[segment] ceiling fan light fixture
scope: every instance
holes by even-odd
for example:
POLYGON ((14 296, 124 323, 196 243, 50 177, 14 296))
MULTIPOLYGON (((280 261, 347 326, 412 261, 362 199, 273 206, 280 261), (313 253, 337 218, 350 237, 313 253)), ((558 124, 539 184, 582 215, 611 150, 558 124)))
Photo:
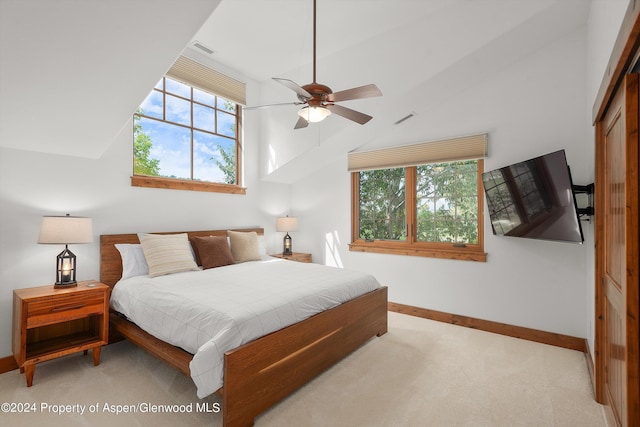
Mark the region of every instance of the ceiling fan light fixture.
MULTIPOLYGON (((371 120, 373 117, 335 103, 345 101, 379 96, 383 93, 373 84, 366 85, 336 92, 332 91, 328 86, 318 83, 316 79, 316 38, 317 34, 316 27, 317 16, 316 11, 316 0, 313 0, 313 79, 312 83, 301 86, 291 80, 282 78, 272 78, 277 82, 294 91, 299 102, 288 103, 288 105, 306 105, 298 111, 299 118, 293 129, 307 128, 308 124, 322 121, 333 113, 337 115, 362 125, 371 120)), ((286 104, 273 104, 264 106, 286 105, 286 104)), ((250 108, 261 108, 259 107, 245 107, 244 111, 250 108)))
POLYGON ((298 111, 298 115, 303 118, 309 122, 314 123, 319 122, 331 115, 331 111, 324 107, 320 106, 310 106, 302 108, 298 111))

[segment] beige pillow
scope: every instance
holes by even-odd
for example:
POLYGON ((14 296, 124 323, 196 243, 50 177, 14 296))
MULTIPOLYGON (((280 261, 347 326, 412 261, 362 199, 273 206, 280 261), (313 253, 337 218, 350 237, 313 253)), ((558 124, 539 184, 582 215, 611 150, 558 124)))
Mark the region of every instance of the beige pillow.
POLYGON ((195 262, 189 241, 186 233, 165 235, 145 234, 138 234, 138 235, 149 269, 149 276, 154 277, 174 273, 199 269, 195 262))
POLYGON ((200 258, 203 269, 213 268, 233 264, 235 263, 226 236, 210 236, 208 237, 193 237, 192 240, 196 254, 200 258))
POLYGON ((257 232, 243 232, 227 231, 227 234, 230 240, 231 252, 236 263, 257 260, 261 260, 258 241, 257 232))

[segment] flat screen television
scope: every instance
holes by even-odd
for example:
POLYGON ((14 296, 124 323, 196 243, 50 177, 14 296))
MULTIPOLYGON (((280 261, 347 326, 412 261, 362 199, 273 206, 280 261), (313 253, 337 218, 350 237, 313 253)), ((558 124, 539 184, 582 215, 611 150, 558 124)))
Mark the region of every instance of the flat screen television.
POLYGON ((528 160, 483 173, 483 182, 493 233, 499 235, 566 242, 582 243, 584 239, 576 203, 570 171, 564 149, 528 160))

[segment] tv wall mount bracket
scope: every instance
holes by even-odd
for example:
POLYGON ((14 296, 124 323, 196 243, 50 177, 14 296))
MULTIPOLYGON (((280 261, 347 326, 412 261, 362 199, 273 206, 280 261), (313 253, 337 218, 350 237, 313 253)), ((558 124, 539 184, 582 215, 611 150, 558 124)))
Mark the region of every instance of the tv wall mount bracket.
MULTIPOLYGON (((585 215, 590 217, 594 215, 593 199, 594 189, 594 183, 584 185, 573 185, 572 188, 574 195, 583 194, 587 194, 588 205, 585 207, 578 207, 577 210, 578 215, 581 219, 585 215)), ((588 217, 585 221, 589 221, 588 217)))

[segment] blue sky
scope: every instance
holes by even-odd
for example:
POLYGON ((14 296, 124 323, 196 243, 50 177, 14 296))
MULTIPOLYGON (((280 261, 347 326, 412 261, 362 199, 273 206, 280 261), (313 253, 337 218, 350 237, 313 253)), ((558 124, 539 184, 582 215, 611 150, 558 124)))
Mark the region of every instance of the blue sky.
MULTIPOLYGON (((149 135, 152 141, 151 157, 160 160, 160 175, 165 176, 172 176, 189 179, 191 162, 190 154, 191 134, 190 129, 179 126, 145 118, 141 118, 139 122, 144 132, 149 135)), ((217 166, 214 160, 223 161, 217 146, 219 144, 228 150, 235 146, 235 139, 198 131, 194 131, 194 179, 218 182, 224 182, 224 175, 217 166)), ((218 132, 231 137, 234 135, 235 116, 204 106, 194 104, 194 125, 208 131, 215 131, 216 115, 218 124, 218 132)), ((189 126, 191 122, 191 103, 183 99, 167 94, 166 116, 167 120, 189 126)), ((141 105, 145 115, 162 119, 162 106, 163 98, 161 92, 153 91, 141 105)), ((182 96, 189 96, 189 87, 180 83, 167 79, 167 90, 182 96)), ((216 100, 213 95, 200 91, 195 91, 194 98, 213 104, 216 100)), ((161 81, 155 88, 162 88, 161 81)))

